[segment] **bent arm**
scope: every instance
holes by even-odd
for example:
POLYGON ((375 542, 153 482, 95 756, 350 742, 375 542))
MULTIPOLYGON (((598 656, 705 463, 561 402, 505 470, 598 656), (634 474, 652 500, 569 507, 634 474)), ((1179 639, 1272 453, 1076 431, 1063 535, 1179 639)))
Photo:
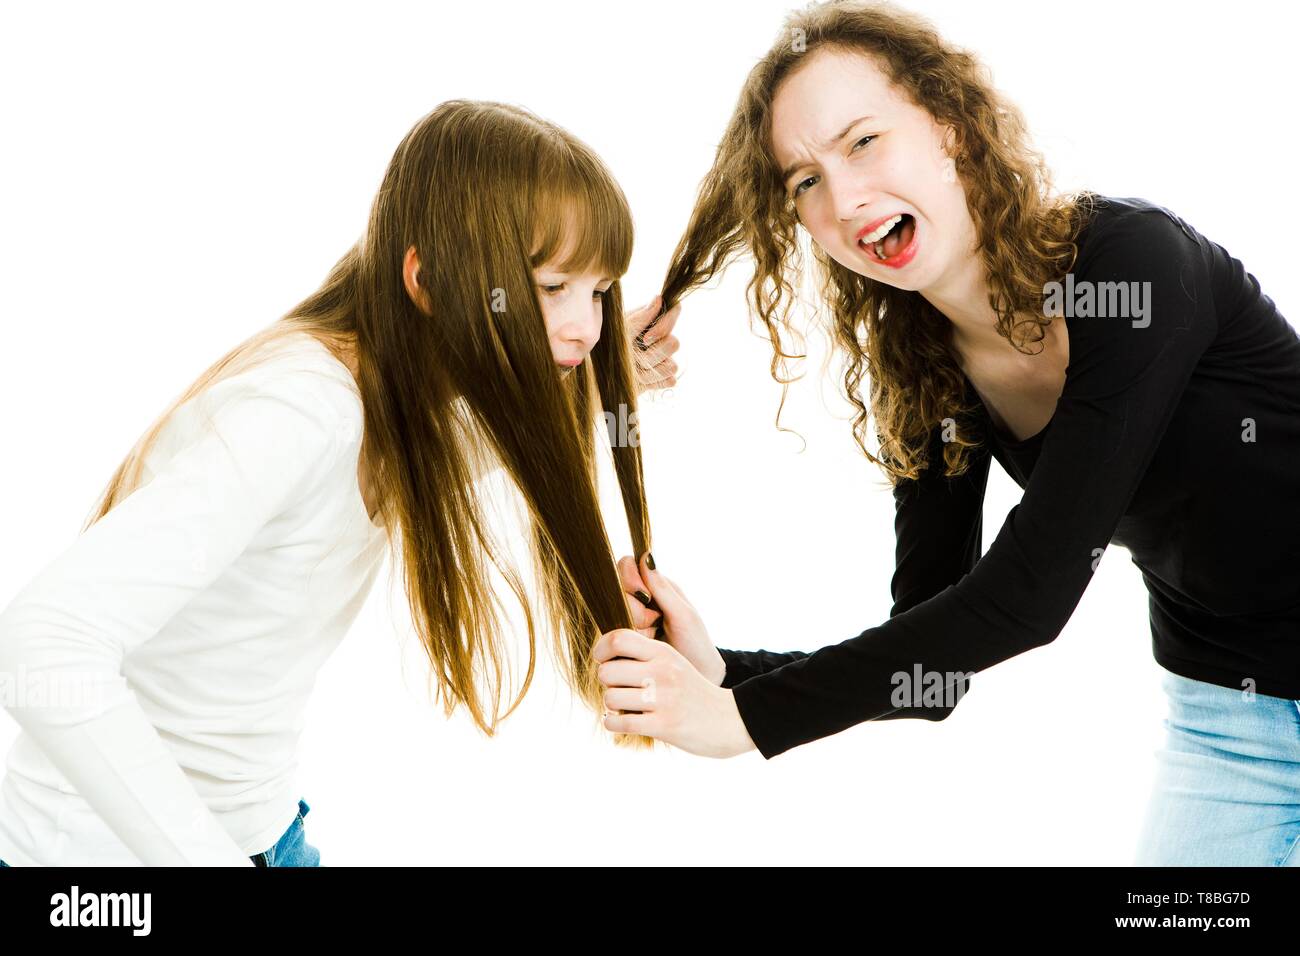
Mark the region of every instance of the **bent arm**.
POLYGON ((44 691, 6 708, 61 772, 131 851, 146 865, 253 865, 199 796, 140 705, 121 672, 125 654, 157 634, 188 601, 212 583, 245 550, 255 534, 329 468, 347 432, 325 400, 303 385, 276 384, 227 400, 213 417, 211 431, 176 454, 157 474, 88 529, 14 598, 0 618, 0 669, 44 691))

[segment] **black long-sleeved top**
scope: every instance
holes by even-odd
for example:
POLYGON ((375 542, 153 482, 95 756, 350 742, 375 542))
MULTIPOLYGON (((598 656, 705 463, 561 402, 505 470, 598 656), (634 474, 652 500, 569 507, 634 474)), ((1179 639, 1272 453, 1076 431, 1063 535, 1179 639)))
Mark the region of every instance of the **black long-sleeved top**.
POLYGON ((980 403, 984 442, 963 476, 944 478, 940 425, 935 427, 926 472, 895 486, 896 569, 891 584, 894 603, 889 621, 813 653, 721 650, 740 716, 765 759, 868 720, 902 718, 945 719, 952 706, 899 706, 900 674, 968 675, 1055 640, 1079 602, 1103 550, 1113 541, 1129 550, 1147 585, 1154 657, 1164 668, 1195 680, 1300 700, 1300 337, 1237 259, 1168 210, 1142 199, 1104 197, 1079 236, 1072 303, 1064 312, 1070 351, 1064 387, 1049 425, 1021 443, 1002 437, 980 403), (986 553, 981 556, 981 511, 991 455, 1025 490, 986 553), (1087 314, 1079 297, 1087 285, 1108 299, 1110 315, 1087 314), (1114 315, 1116 282, 1150 297, 1130 300, 1128 316, 1114 315))

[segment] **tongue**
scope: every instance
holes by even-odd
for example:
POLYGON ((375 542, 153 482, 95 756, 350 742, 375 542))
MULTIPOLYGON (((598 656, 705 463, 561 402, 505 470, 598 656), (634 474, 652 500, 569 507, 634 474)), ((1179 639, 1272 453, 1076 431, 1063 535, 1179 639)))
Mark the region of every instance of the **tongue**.
POLYGON ((904 215, 901 222, 890 231, 881 243, 886 258, 891 258, 908 245, 914 235, 914 221, 910 215, 904 215))

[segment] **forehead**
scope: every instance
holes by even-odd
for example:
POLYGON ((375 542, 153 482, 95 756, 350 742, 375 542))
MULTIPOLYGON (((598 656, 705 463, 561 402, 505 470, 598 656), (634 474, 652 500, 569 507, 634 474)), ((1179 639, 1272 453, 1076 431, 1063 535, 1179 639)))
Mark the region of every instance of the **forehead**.
POLYGON ((802 155, 805 148, 822 148, 853 119, 866 115, 886 120, 895 116, 905 104, 874 59, 860 52, 831 49, 811 53, 808 60, 780 82, 773 100, 771 142, 773 156, 779 169, 802 155))
POLYGON ((565 235, 562 247, 544 261, 535 263, 533 267, 536 273, 557 278, 561 276, 572 278, 594 278, 598 281, 615 280, 614 270, 604 267, 598 257, 584 263, 575 259, 576 248, 571 236, 565 235))
POLYGON ((597 275, 603 278, 621 276, 625 270, 631 243, 630 223, 623 221, 623 208, 611 209, 600 203, 599 197, 584 195, 552 195, 535 204, 531 212, 534 222, 530 259, 533 268, 555 275, 597 275))

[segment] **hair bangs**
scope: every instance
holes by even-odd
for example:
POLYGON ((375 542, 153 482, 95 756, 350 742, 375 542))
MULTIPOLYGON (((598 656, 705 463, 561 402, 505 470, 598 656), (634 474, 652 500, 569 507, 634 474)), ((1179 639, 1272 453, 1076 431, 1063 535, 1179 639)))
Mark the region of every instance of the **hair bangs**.
POLYGON ((542 162, 543 174, 539 176, 528 217, 533 224, 534 240, 531 264, 536 267, 552 262, 562 273, 575 274, 596 271, 616 281, 626 272, 630 262, 633 238, 631 214, 623 193, 602 162, 579 143, 562 142, 542 162))

